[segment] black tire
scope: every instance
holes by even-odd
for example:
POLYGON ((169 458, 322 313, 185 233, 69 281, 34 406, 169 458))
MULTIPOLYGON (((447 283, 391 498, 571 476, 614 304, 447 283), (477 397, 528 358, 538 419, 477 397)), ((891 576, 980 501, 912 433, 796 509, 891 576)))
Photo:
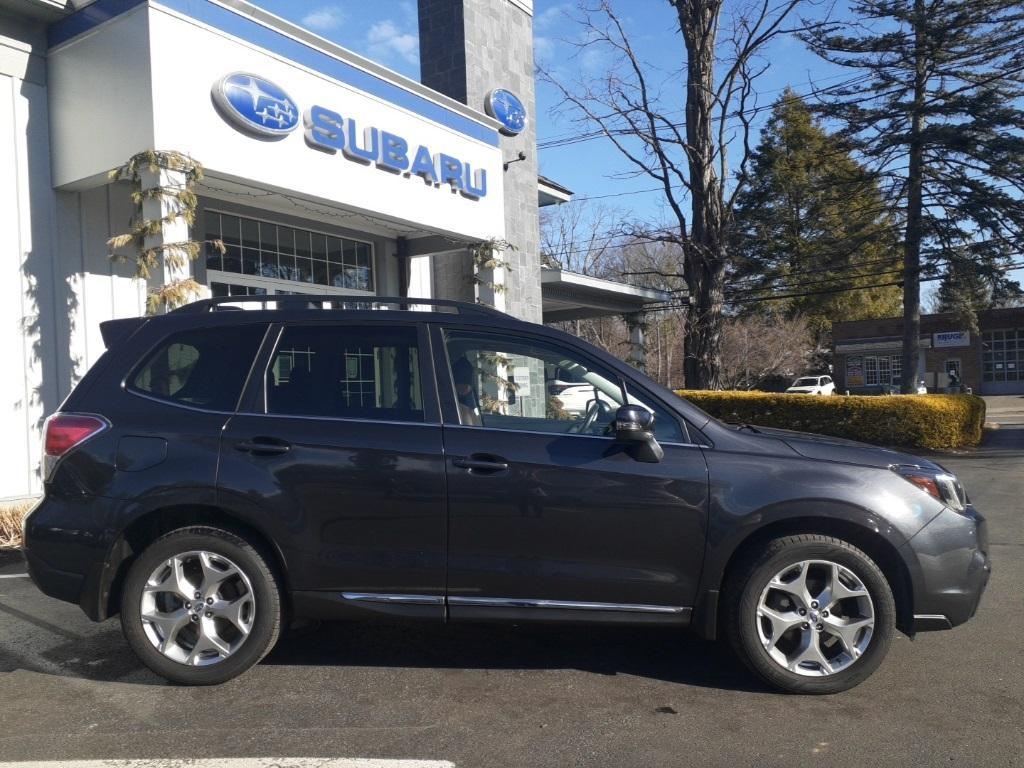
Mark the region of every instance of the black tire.
POLYGON ((120 618, 125 639, 141 662, 156 674, 172 682, 185 685, 213 685, 222 683, 241 674, 260 661, 274 646, 281 630, 282 600, 280 584, 266 557, 238 535, 213 526, 198 525, 172 531, 162 536, 145 549, 129 569, 122 592, 120 618), (142 592, 150 576, 163 561, 189 551, 207 551, 228 559, 243 572, 251 584, 255 607, 250 631, 238 648, 224 659, 206 666, 191 666, 167 657, 156 648, 146 633, 141 616, 142 592))
POLYGON ((726 586, 725 632, 735 652, 754 673, 768 684, 785 692, 812 694, 833 694, 852 688, 865 680, 879 667, 887 653, 895 632, 896 610, 891 588, 881 570, 869 556, 848 542, 829 536, 814 534, 789 535, 769 541, 762 547, 748 553, 732 572, 726 586), (860 656, 843 669, 825 676, 813 677, 790 671, 772 658, 761 642, 757 614, 759 601, 770 580, 789 566, 812 560, 829 561, 849 569, 860 581, 870 596, 874 612, 874 626, 870 640, 860 656))

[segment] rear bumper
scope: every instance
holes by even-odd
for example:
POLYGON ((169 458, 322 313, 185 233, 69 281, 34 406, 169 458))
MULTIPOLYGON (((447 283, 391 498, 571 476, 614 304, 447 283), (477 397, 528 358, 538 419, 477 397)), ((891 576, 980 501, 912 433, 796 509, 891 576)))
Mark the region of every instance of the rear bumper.
POLYGON ((25 557, 28 573, 35 584, 45 595, 67 602, 78 603, 81 595, 85 578, 84 574, 60 570, 50 565, 33 551, 26 548, 25 557))
POLYGON ((976 612, 990 577, 992 567, 988 551, 987 527, 984 517, 970 505, 963 514, 946 509, 927 525, 904 546, 910 548, 920 571, 914 581, 914 631, 929 631, 952 628, 969 620, 976 612))
POLYGON ((28 572, 32 580, 43 593, 54 598, 79 605, 89 618, 95 621, 107 619, 106 590, 103 586, 110 579, 104 580, 106 558, 110 545, 105 528, 99 523, 95 500, 56 500, 46 497, 26 516, 24 527, 24 552, 28 572))

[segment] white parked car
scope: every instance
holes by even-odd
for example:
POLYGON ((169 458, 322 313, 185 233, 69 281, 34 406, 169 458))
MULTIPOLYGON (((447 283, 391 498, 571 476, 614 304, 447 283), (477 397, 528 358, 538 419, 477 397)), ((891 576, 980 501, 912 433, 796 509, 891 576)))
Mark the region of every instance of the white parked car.
POLYGON ((581 417, 585 414, 590 403, 596 399, 602 400, 612 408, 616 407, 616 402, 611 398, 598 390, 593 384, 567 384, 559 387, 556 397, 561 401, 563 409, 572 416, 581 417))
POLYGON ((826 375, 819 376, 810 376, 798 378, 786 391, 788 393, 809 394, 816 395, 834 395, 835 385, 830 376, 826 375))

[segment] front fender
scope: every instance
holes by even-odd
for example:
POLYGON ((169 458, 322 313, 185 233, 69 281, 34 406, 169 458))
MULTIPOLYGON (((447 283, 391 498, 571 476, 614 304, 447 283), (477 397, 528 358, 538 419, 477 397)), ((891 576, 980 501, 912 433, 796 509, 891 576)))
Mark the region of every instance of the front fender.
POLYGON ((861 540, 877 539, 887 552, 896 553, 913 584, 921 570, 910 548, 903 546, 942 510, 942 505, 887 469, 777 455, 768 463, 763 457, 711 450, 707 452, 710 484, 708 537, 694 626, 704 637, 716 636, 718 599, 727 570, 737 552, 750 540, 801 531, 843 536, 844 531, 861 540))

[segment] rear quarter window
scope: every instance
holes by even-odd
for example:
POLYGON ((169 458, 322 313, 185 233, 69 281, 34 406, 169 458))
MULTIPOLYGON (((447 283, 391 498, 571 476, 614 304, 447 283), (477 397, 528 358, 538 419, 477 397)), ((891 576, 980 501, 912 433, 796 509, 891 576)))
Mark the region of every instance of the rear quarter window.
POLYGON ((187 330, 172 335, 162 340, 143 360, 127 378, 127 388, 140 394, 175 404, 215 411, 234 411, 254 358, 265 333, 266 325, 242 325, 187 330))

